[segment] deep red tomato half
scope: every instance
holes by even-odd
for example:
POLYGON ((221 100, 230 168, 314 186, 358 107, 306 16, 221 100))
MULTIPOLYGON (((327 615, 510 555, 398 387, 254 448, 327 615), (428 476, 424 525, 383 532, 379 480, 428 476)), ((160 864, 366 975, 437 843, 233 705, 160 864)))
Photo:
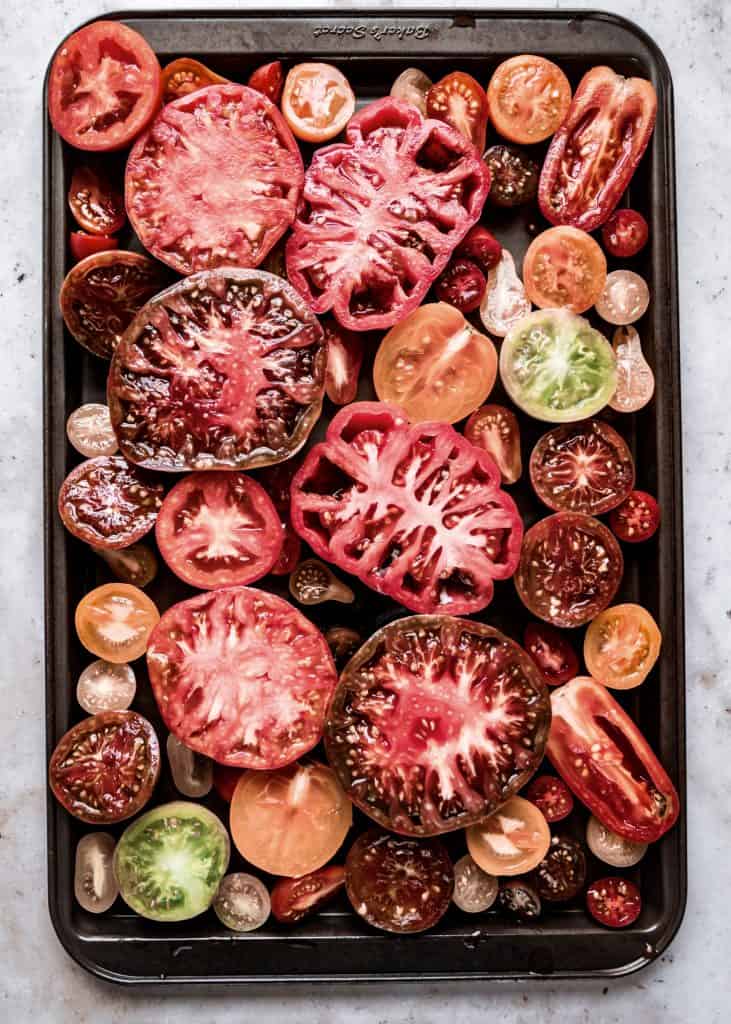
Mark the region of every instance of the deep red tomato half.
POLYGON ((562 633, 545 622, 531 622, 526 627, 524 633, 524 645, 527 652, 540 669, 548 685, 555 686, 563 684, 576 676, 579 671, 579 658, 570 643, 562 633))
POLYGON ((522 794, 528 800, 536 805, 550 824, 563 820, 571 814, 574 804, 573 796, 563 780, 554 776, 542 775, 533 779, 522 794))
POLYGON ((609 928, 620 928, 629 926, 639 917, 642 907, 641 895, 637 886, 627 878, 618 876, 600 879, 592 883, 586 891, 587 908, 594 919, 609 928))
POLYGON ((69 241, 69 247, 74 261, 80 261, 93 254, 118 249, 118 241, 115 237, 103 235, 92 235, 82 231, 70 232, 69 241))
POLYGON ((659 527, 661 516, 659 504, 653 496, 643 491, 635 490, 630 492, 624 501, 610 513, 609 521, 611 528, 617 537, 624 542, 633 543, 645 541, 654 535, 659 527))
POLYGON ((482 152, 485 146, 488 112, 487 98, 484 89, 471 75, 463 72, 452 72, 432 85, 427 94, 427 116, 442 120, 458 130, 482 152))
POLYGON ((637 211, 626 208, 616 210, 605 223, 602 229, 602 239, 607 252, 619 259, 632 257, 641 251, 647 243, 649 234, 649 227, 644 217, 637 211))
POLYGON ((655 124, 657 101, 655 90, 650 82, 639 78, 624 78, 608 67, 595 67, 584 75, 574 95, 568 114, 553 138, 543 165, 538 193, 541 212, 551 223, 571 225, 589 232, 600 226, 609 218, 627 187, 647 146, 655 124))
POLYGON ((282 878, 276 882, 271 892, 271 912, 278 921, 289 924, 315 913, 345 887, 345 868, 341 865, 330 865, 298 878, 282 878))
POLYGON ((160 65, 154 52, 144 38, 121 22, 97 21, 80 29, 65 40, 55 54, 49 75, 48 86, 49 112, 54 129, 70 144, 80 149, 91 151, 116 150, 128 145, 148 124, 159 106, 162 86, 160 65))
POLYGON ((589 677, 579 677, 552 692, 552 720, 546 752, 554 767, 574 793, 604 825, 625 838, 638 842, 654 842, 674 825, 679 813, 679 797, 670 779, 639 729, 606 688, 589 677))
POLYGON ((282 94, 284 79, 281 61, 274 61, 261 66, 252 73, 247 83, 249 87, 263 94, 275 104, 279 104, 282 94))
POLYGON ((344 142, 317 149, 305 176, 304 200, 286 247, 287 276, 318 315, 331 310, 342 326, 355 330, 385 329, 402 320, 421 303, 434 280, 441 274, 456 246, 481 213, 489 187, 489 173, 476 148, 456 130, 442 122, 424 119, 416 107, 390 97, 369 104, 349 121, 344 142))
POLYGON ((401 410, 389 404, 363 402, 344 407, 330 423, 325 441, 311 448, 292 484, 292 523, 316 554, 416 612, 466 614, 480 610, 492 600, 493 580, 509 578, 516 569, 523 526, 517 506, 501 488, 499 471, 491 457, 444 423, 409 424, 401 410))

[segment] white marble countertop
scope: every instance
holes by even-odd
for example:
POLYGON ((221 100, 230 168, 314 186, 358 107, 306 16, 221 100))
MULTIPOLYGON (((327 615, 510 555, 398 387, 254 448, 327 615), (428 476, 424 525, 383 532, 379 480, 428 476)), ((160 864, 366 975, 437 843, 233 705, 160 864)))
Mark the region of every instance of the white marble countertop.
MULTIPOLYGON (((686 535, 689 891, 686 918, 672 946, 660 960, 637 975, 611 983, 454 984, 260 987, 225 996, 181 992, 161 999, 99 984, 68 959, 52 931, 46 905, 42 595, 41 390, 41 89, 46 64, 57 42, 82 20, 108 10, 165 6, 125 0, 5 0, 1 6, 0 203, 0 303, 5 341, 0 348, 0 516, 3 557, 0 614, 5 650, 0 685, 0 1018, 20 1024, 113 1024, 123 1021, 187 1024, 248 1019, 273 1024, 289 1016, 299 1022, 379 1021, 383 1024, 433 1024, 455 1020, 468 1024, 499 1019, 508 1024, 601 1024, 640 1020, 645 1024, 718 1024, 729 1019, 729 851, 731 847, 731 692, 728 679, 731 648, 731 429, 729 425, 729 182, 731 178, 731 18, 725 0, 614 0, 611 9, 638 22, 656 39, 671 64, 676 93, 686 535)), ((513 1, 503 6, 571 8, 581 3, 530 4, 513 1)), ((225 1, 175 4, 169 6, 226 7, 225 1)), ((501 4, 469 2, 459 6, 491 8, 501 4)), ((308 6, 347 8, 321 0, 308 6)))

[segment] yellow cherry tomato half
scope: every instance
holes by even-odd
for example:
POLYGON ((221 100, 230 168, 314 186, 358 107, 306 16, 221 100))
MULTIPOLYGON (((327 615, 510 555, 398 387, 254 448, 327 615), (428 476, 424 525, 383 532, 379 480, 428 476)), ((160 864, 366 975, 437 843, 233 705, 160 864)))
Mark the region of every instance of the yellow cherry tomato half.
POLYGON ((617 689, 631 689, 640 686, 654 666, 659 656, 661 645, 661 633, 651 614, 638 604, 627 603, 610 607, 599 614, 588 627, 584 642, 584 658, 588 671, 595 680, 610 688, 617 689))
POLYGON ((466 831, 467 847, 473 859, 483 871, 496 876, 515 876, 531 871, 543 860, 550 846, 551 835, 547 821, 536 805, 521 797, 514 796, 483 821, 469 827, 466 831))
POLYGON ((525 255, 523 266, 523 280, 527 295, 533 304, 540 308, 567 308, 576 313, 582 313, 593 307, 602 293, 607 277, 607 266, 606 259, 598 243, 586 232, 571 226, 558 226, 544 231, 532 241, 525 255))
POLYGON ((98 587, 85 596, 78 604, 75 615, 75 624, 78 636, 84 647, 99 657, 116 664, 133 661, 145 653, 150 634, 160 618, 158 609, 149 597, 136 586, 122 583, 110 583, 98 587))
POLYGON ((282 112, 294 135, 299 139, 310 142, 322 142, 332 139, 341 132, 354 113, 355 99, 353 91, 344 75, 337 68, 325 63, 303 63, 292 68, 286 78, 282 100, 282 112))

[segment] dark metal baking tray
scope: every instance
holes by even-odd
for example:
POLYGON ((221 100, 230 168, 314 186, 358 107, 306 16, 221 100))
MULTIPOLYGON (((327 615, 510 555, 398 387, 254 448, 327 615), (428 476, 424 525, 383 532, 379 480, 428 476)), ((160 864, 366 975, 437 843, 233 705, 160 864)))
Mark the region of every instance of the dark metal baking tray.
MULTIPOLYGON (((287 65, 316 58, 342 65, 361 103, 385 94, 400 70, 415 63, 435 79, 455 67, 472 72, 483 83, 500 60, 526 50, 557 60, 575 84, 590 66, 607 62, 620 73, 650 77, 660 97, 656 132, 632 184, 628 202, 644 212, 650 223, 651 243, 633 265, 650 281, 654 301, 642 324, 643 342, 657 378, 656 400, 636 416, 615 421, 636 455, 639 485, 659 495, 664 520, 657 540, 628 551, 621 598, 645 604, 660 623, 664 640, 660 664, 646 684, 625 700, 685 799, 682 522, 679 361, 672 80, 665 59, 650 38, 634 25, 611 15, 588 12, 330 12, 144 12, 111 14, 144 34, 164 63, 180 54, 196 57, 224 75, 243 82, 255 66, 280 57, 287 65)), ((230 983, 259 981, 620 976, 648 964, 666 948, 681 923, 686 897, 686 817, 634 869, 646 905, 636 925, 619 933, 604 930, 590 920, 580 904, 549 912, 535 925, 515 925, 492 913, 472 919, 452 909, 434 931, 408 938, 375 933, 342 902, 291 929, 272 922, 256 933, 235 934, 222 929, 212 912, 180 925, 156 925, 128 912, 120 900, 101 917, 85 913, 73 900, 72 879, 75 842, 85 829, 48 796, 48 881, 51 918, 61 943, 78 963, 101 978, 132 984, 230 983)), ((76 678, 89 657, 76 640, 72 613, 81 595, 110 577, 100 560, 66 533, 55 512, 58 487, 78 457, 65 440, 66 415, 84 401, 104 399, 105 364, 88 355, 65 333, 57 296, 67 267, 66 242, 70 225, 65 199, 73 154, 53 132, 46 118, 44 126, 44 283, 47 747, 49 756, 60 735, 83 715, 73 699, 76 678)), ((539 216, 533 210, 492 215, 490 225, 520 261, 539 216)), ((519 638, 526 615, 509 582, 499 585, 494 602, 481 617, 519 638)), ((396 613, 395 606, 361 588, 350 616, 375 627, 396 613)), ((149 590, 162 609, 190 592, 164 571, 149 590)), ((141 685, 135 706, 160 725, 141 661, 135 666, 141 685)), ((529 521, 544 513, 525 485, 516 495, 529 521)), ((322 625, 348 621, 337 607, 321 606, 317 618, 322 625)), ((164 773, 156 797, 158 803, 173 796, 172 783, 164 773)), ((524 456, 542 430, 534 423, 524 430, 524 456)), ((225 817, 225 806, 213 795, 209 805, 225 817)), ((462 839, 454 835, 448 841, 457 856, 462 839)))

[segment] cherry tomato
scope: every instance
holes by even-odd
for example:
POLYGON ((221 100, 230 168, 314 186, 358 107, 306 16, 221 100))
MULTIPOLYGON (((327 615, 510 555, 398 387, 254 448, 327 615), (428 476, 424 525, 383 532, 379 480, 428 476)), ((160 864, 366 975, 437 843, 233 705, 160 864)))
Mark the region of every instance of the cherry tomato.
POLYGON ((647 610, 636 604, 621 604, 605 609, 590 624, 584 637, 584 659, 588 671, 595 680, 613 689, 630 689, 638 686, 643 682, 654 666, 659 656, 661 643, 661 633, 654 619, 647 610))
POLYGON ((427 117, 427 95, 433 84, 430 78, 418 68, 407 68, 395 80, 390 91, 391 97, 410 103, 417 108, 423 117, 427 117))
POLYGON ((270 895, 263 882, 251 874, 240 872, 226 875, 221 882, 213 902, 213 909, 220 921, 228 928, 237 932, 248 932, 261 928, 269 917, 271 910, 270 895))
POLYGON ((77 703, 89 714, 93 715, 103 711, 119 711, 126 710, 134 700, 136 693, 136 677, 133 669, 129 664, 123 663, 116 664, 100 658, 86 667, 79 676, 76 692, 77 703))
POLYGON ((510 916, 522 921, 534 920, 540 916, 542 910, 540 898, 534 886, 524 879, 510 879, 501 883, 497 895, 497 906, 510 916))
POLYGON ((523 279, 527 295, 533 304, 540 308, 552 308, 565 307, 576 313, 583 313, 594 305, 602 293, 607 277, 607 266, 605 257, 598 243, 586 232, 567 226, 549 228, 533 239, 525 255, 523 266, 523 279))
POLYGON ((571 87, 563 71, 554 63, 539 56, 523 54, 510 58, 499 65, 493 74, 487 92, 490 120, 499 134, 510 141, 525 144, 540 142, 556 132, 567 114, 571 101, 571 87))
POLYGON ((497 897, 499 885, 497 879, 480 868, 470 854, 465 854, 455 863, 454 868, 455 881, 452 899, 456 906, 468 913, 479 913, 488 910, 494 903, 497 897))
POLYGON ((350 588, 335 576, 326 564, 316 559, 308 559, 299 564, 290 576, 289 589, 292 596, 302 605, 314 605, 330 601, 334 601, 350 605, 354 600, 354 593, 350 588))
POLYGON ((108 405, 98 403, 88 403, 79 407, 70 414, 66 424, 66 432, 69 441, 78 452, 88 458, 114 455, 118 448, 117 440, 111 422, 108 405))
POLYGON ((322 324, 327 342, 327 365, 325 379, 325 391, 330 401, 337 405, 344 405, 353 401, 356 397, 364 349, 362 336, 355 332, 344 329, 334 320, 327 320, 322 324))
POLYGON ((163 94, 163 99, 166 104, 207 86, 228 83, 229 80, 217 74, 198 61, 187 57, 177 59, 166 65, 162 72, 163 94))
POLYGON ((633 490, 621 505, 611 511, 609 519, 611 529, 620 540, 630 543, 642 542, 652 537, 656 532, 660 524, 661 513, 660 508, 655 498, 646 492, 639 490, 633 490))
POLYGON ((608 877, 592 883, 587 890, 587 908, 597 922, 611 928, 622 928, 633 924, 640 915, 642 904, 640 892, 636 885, 627 879, 620 877, 608 877))
POLYGON ((156 607, 149 597, 136 587, 121 583, 110 583, 98 587, 85 596, 78 604, 75 615, 75 623, 78 636, 83 646, 99 657, 117 664, 132 661, 144 654, 150 635, 160 616, 156 607))
POLYGON ((517 419, 512 411, 502 405, 490 404, 482 406, 471 415, 465 426, 464 435, 470 442, 482 448, 490 454, 499 469, 502 483, 508 485, 516 482, 521 475, 522 469, 520 430, 517 419))
POLYGON ((257 68, 251 75, 248 82, 249 87, 263 94, 275 104, 279 104, 284 84, 284 77, 281 61, 274 61, 257 68))
POLYGON ((655 391, 655 380, 653 372, 644 355, 638 331, 632 326, 618 326, 614 333, 612 343, 617 363, 617 382, 616 389, 608 404, 612 408, 620 412, 635 412, 647 405, 655 391))
POLYGON ((148 586, 157 575, 158 565, 156 556, 148 546, 139 543, 130 545, 122 549, 114 549, 94 548, 95 553, 106 562, 115 577, 123 582, 132 584, 142 588, 148 586))
POLYGON ((114 236, 85 234, 82 230, 69 233, 69 246, 72 257, 77 262, 91 255, 118 249, 119 242, 114 236))
POLYGON ((511 208, 531 202, 537 194, 539 175, 539 165, 522 151, 512 146, 498 144, 488 148, 484 155, 484 159, 491 173, 491 182, 488 201, 499 207, 511 208))
POLYGON ((481 269, 473 262, 464 258, 454 258, 447 266, 445 270, 435 283, 435 292, 438 299, 453 306, 462 313, 468 313, 478 308, 484 294, 486 286, 486 279, 481 269))
POLYGON ((83 835, 76 846, 74 880, 74 892, 76 900, 84 910, 93 913, 102 913, 109 909, 117 898, 119 891, 113 870, 113 857, 116 841, 109 833, 96 831, 83 835))
POLYGON ((573 899, 584 887, 587 871, 587 861, 583 845, 571 837, 554 835, 545 856, 533 873, 533 880, 540 898, 548 902, 563 902, 573 899))
POLYGON ((345 76, 333 66, 323 63, 304 63, 295 66, 288 72, 282 96, 282 111, 289 126, 296 137, 304 141, 318 143, 332 139, 344 129, 355 111, 355 96, 345 76))
POLYGON ((244 769, 214 763, 213 768, 213 786, 218 794, 225 802, 230 803, 237 784, 244 771, 244 769))
POLYGON ((497 266, 502 254, 502 247, 498 241, 487 228, 478 224, 470 229, 455 250, 456 256, 462 256, 476 263, 485 274, 497 266))
POLYGON ((123 196, 112 183, 100 164, 85 163, 76 167, 73 172, 68 194, 68 201, 72 214, 84 232, 104 237, 112 235, 123 227, 126 220, 123 196))
POLYGON ((627 839, 614 832, 592 815, 588 821, 586 831, 587 844, 595 857, 611 866, 619 868, 626 868, 634 866, 643 858, 648 848, 648 844, 627 839))
POLYGON ((579 670, 579 659, 566 637, 555 628, 544 622, 531 622, 526 627, 524 633, 524 645, 527 652, 542 672, 544 678, 548 685, 557 686, 568 681, 576 676, 579 670))
POLYGON ((496 811, 484 820, 470 826, 465 832, 468 850, 478 866, 489 874, 497 876, 512 876, 524 874, 537 866, 546 854, 551 838, 548 823, 539 808, 529 801, 514 795, 496 811))
POLYGON ((649 306, 650 296, 648 285, 641 276, 631 271, 623 269, 613 271, 608 274, 602 290, 595 303, 596 311, 602 319, 614 325, 625 325, 633 323, 642 317, 649 306))
POLYGON ((389 331, 382 340, 376 355, 373 371, 376 392, 381 402, 391 402, 401 407, 412 422, 435 421, 454 423, 468 415, 484 402, 494 385, 497 369, 497 355, 492 341, 475 330, 458 310, 444 302, 421 306, 389 331))
POLYGON ((271 906, 274 917, 279 921, 285 923, 292 923, 317 912, 321 907, 335 896, 345 886, 345 868, 340 865, 330 865, 296 879, 281 879, 277 881, 271 893, 271 906))
POLYGON ((480 307, 480 316, 483 324, 490 333, 503 339, 531 311, 531 303, 527 297, 523 283, 517 275, 513 258, 507 249, 503 249, 498 263, 488 272, 486 288, 480 307))
POLYGON ((533 779, 524 791, 525 798, 536 805, 549 823, 561 821, 570 815, 573 809, 574 803, 573 797, 569 789, 561 779, 554 776, 542 775, 533 779))
POLYGON ((487 125, 488 107, 484 90, 472 76, 463 72, 452 72, 433 85, 427 95, 427 113, 429 117, 444 121, 458 130, 477 147, 480 153, 484 151, 487 125))
POLYGON ((617 210, 611 215, 602 228, 602 237, 604 245, 608 253, 617 258, 629 258, 639 253, 647 243, 649 234, 649 229, 646 219, 638 212, 631 209, 624 208, 617 210))

